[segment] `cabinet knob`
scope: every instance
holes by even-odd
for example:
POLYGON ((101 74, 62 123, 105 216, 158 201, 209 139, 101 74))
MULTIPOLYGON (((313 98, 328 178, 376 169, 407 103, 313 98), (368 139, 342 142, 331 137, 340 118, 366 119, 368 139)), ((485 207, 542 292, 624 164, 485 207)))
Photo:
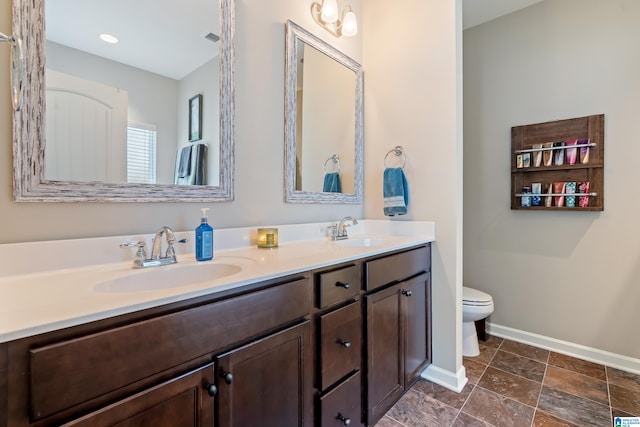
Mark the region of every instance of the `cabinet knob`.
POLYGON ((220 377, 224 379, 224 381, 228 384, 232 384, 233 380, 233 376, 230 372, 222 371, 220 375, 220 377))
POLYGON ((336 286, 339 287, 343 287, 345 289, 350 289, 350 284, 345 282, 338 281, 337 283, 336 281, 336 286))
POLYGON ((337 342, 339 344, 346 348, 350 348, 351 347, 351 343, 348 341, 344 341, 340 339, 338 339, 337 342))
POLYGON ((412 291, 410 290, 402 290, 401 294, 408 297, 412 296, 412 291))
POLYGON ((217 389, 216 385, 212 384, 207 384, 205 387, 207 390, 208 395, 212 397, 216 396, 217 394, 218 389, 217 389))
POLYGON ((345 417, 340 413, 339 412, 336 418, 336 419, 342 422, 345 426, 350 425, 351 420, 350 419, 350 418, 345 417))

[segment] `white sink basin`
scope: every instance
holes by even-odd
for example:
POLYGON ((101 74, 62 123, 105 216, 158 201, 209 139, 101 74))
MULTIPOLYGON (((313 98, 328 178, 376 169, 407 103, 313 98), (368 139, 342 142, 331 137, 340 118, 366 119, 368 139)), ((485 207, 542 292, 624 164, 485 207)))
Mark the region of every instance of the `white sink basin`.
POLYGON ((242 271, 242 266, 230 263, 178 264, 155 267, 138 270, 132 270, 125 275, 99 282, 94 286, 94 290, 99 292, 108 293, 142 292, 182 287, 198 283, 208 282, 235 274, 242 271))
POLYGON ((389 239, 381 237, 365 237, 361 238, 349 238, 345 240, 339 240, 334 242, 337 246, 350 247, 371 247, 380 246, 389 242, 389 239))

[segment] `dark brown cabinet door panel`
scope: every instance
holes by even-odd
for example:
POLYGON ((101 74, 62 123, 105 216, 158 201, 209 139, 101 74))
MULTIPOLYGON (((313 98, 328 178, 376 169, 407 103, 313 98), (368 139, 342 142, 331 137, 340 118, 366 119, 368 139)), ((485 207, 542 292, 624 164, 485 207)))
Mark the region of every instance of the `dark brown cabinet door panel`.
POLYGON ((405 388, 409 387, 419 376, 430 361, 429 335, 430 331, 430 320, 428 314, 430 291, 430 274, 424 274, 400 284, 404 327, 404 354, 405 388))
POLYGON ((384 414, 392 402, 396 401, 404 391, 404 369, 402 355, 402 323, 400 315, 400 293, 397 285, 373 294, 366 296, 367 308, 367 354, 368 358, 367 369, 367 424, 372 425, 384 414))
POLYGON ((218 397, 219 407, 218 426, 257 427, 279 427, 312 426, 312 397, 311 372, 312 364, 310 348, 310 327, 308 321, 232 351, 219 357, 217 365, 218 397))
POLYGON ((134 427, 145 426, 190 427, 213 426, 214 414, 214 397, 210 395, 214 390, 207 387, 214 383, 214 364, 209 364, 195 371, 156 386, 113 404, 88 415, 63 425, 65 427, 134 427))

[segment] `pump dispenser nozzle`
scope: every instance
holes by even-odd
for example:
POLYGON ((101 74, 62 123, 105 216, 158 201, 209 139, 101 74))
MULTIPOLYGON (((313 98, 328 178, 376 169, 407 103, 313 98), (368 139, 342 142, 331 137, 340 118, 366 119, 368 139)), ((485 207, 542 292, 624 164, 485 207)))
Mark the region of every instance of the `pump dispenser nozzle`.
POLYGON ((201 218, 201 223, 208 223, 208 217, 207 213, 209 210, 209 208, 201 208, 201 213, 202 211, 201 218))

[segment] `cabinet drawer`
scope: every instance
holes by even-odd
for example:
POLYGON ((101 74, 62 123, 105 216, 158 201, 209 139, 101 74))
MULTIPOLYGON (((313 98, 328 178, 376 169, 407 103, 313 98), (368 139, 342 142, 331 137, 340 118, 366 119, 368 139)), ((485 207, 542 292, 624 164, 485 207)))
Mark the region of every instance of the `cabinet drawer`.
POLYGON ((321 372, 321 390, 326 388, 351 372, 360 369, 361 361, 362 336, 361 303, 356 302, 329 313, 320 316, 321 356, 320 368, 321 372))
POLYGON ((370 291, 393 282, 398 282, 422 272, 430 270, 431 264, 431 252, 430 245, 418 248, 369 261, 365 263, 366 279, 366 291, 370 291))
POLYGON ((321 425, 324 427, 352 425, 362 425, 361 420, 361 380, 360 371, 356 373, 330 392, 320 398, 321 412, 321 425))
POLYGON ((359 265, 354 265, 336 270, 318 274, 318 306, 321 308, 327 307, 338 302, 352 298, 358 295, 361 288, 361 270, 359 265))
POLYGON ((302 279, 228 299, 62 342, 30 350, 31 418, 37 420, 107 393, 118 398, 117 389, 157 374, 205 355, 307 315, 311 308, 309 280, 302 279))

